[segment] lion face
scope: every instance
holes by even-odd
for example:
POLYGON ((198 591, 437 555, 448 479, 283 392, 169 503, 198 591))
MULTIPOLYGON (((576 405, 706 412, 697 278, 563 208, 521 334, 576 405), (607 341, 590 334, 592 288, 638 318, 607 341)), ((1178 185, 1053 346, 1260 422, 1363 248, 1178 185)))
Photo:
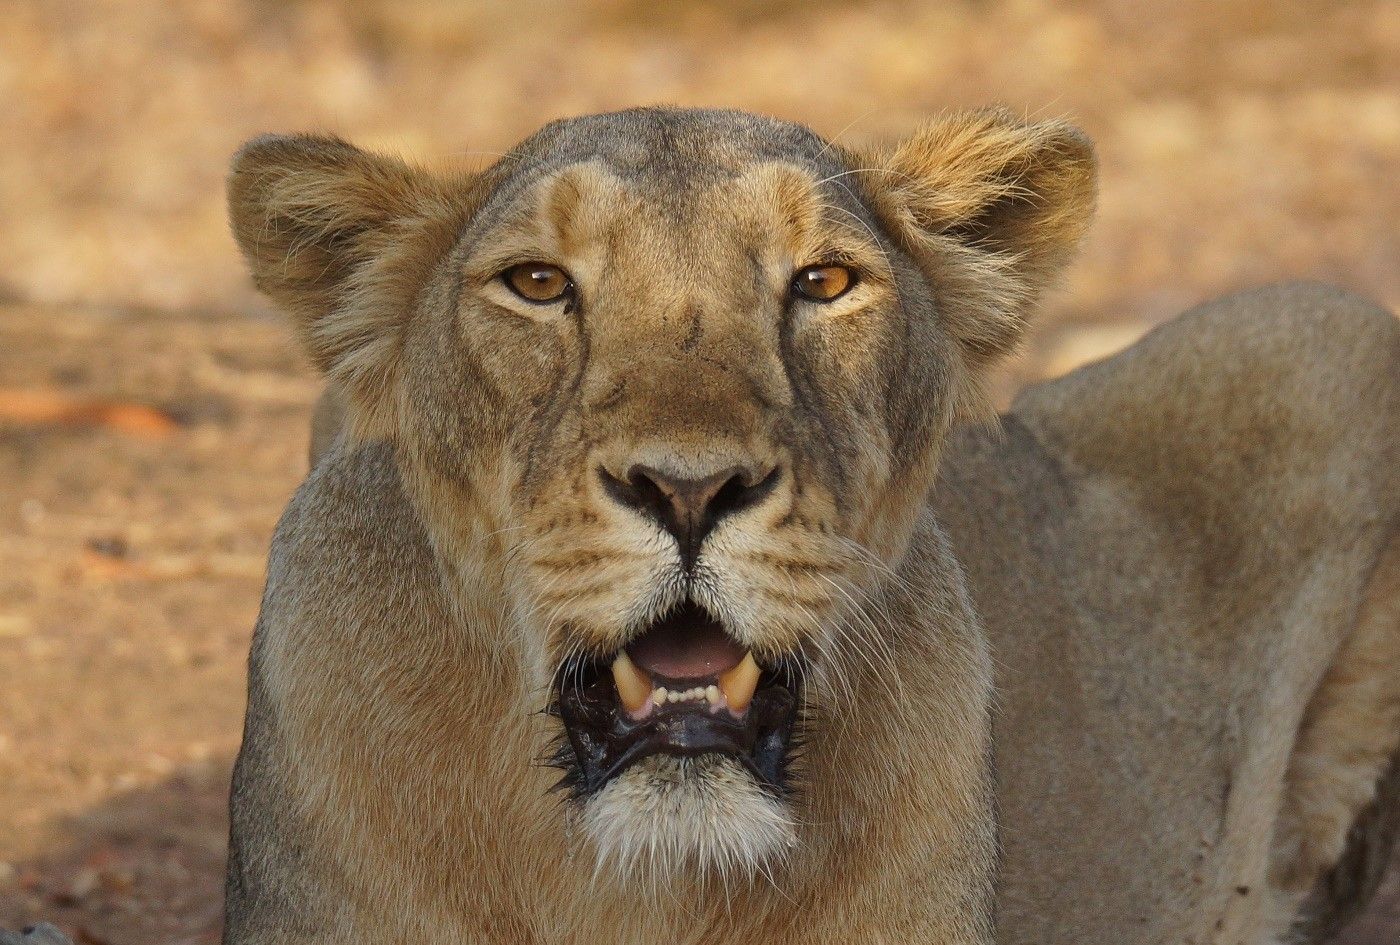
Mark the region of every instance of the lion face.
POLYGON ((794 782, 793 743, 798 730, 819 745, 822 710, 850 697, 857 677, 899 672, 879 622, 881 592, 903 556, 949 422, 977 406, 976 380, 987 361, 1013 344, 1025 309, 1078 235, 1092 198, 1092 160, 1081 137, 1059 124, 1025 126, 997 112, 952 119, 886 155, 841 152, 800 126, 733 113, 641 110, 548 125, 488 172, 464 179, 432 176, 325 139, 271 139, 244 149, 231 184, 235 226, 261 286, 294 312, 313 357, 351 396, 358 435, 390 438, 449 580, 499 632, 491 645, 518 662, 527 702, 504 711, 551 710, 558 746, 552 757, 600 857, 624 870, 757 870, 795 844, 803 797, 794 782))
POLYGON ((874 216, 835 180, 839 165, 772 160, 697 136, 695 164, 681 172, 649 162, 650 146, 546 170, 498 204, 488 201, 461 250, 462 286, 449 332, 425 332, 421 371, 404 377, 416 403, 441 404, 444 357, 460 358, 470 408, 435 413, 418 448, 441 481, 465 492, 488 492, 501 514, 470 529, 500 530, 504 552, 517 566, 507 585, 531 654, 541 654, 564 736, 555 758, 571 790, 625 861, 662 838, 663 860, 714 859, 730 837, 749 839, 717 858, 749 860, 793 841, 781 799, 788 794, 791 743, 807 676, 876 647, 850 612, 871 586, 865 572, 896 555, 927 478, 928 457, 951 413, 950 376, 960 370, 946 335, 909 317, 928 301, 917 280, 904 273, 911 310, 899 305, 899 278, 876 239, 874 216), (484 471, 436 446, 475 439, 494 410, 499 452, 484 471), (909 333, 923 335, 926 355, 908 376, 925 400, 897 403, 894 386, 909 333), (736 817, 745 820, 703 840, 696 827, 736 817))

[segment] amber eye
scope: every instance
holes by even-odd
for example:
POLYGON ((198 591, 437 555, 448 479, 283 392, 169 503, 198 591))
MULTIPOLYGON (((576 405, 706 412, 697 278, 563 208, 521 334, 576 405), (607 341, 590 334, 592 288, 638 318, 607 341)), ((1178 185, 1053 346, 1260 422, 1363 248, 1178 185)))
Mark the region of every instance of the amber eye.
POLYGON ((571 292, 573 284, 566 272, 559 267, 548 264, 531 262, 513 266, 501 273, 503 280, 520 297, 533 303, 545 304, 559 301, 571 292))
POLYGON ((795 295, 807 300, 818 302, 830 302, 845 294, 856 282, 855 272, 845 267, 838 265, 813 265, 799 270, 793 278, 791 288, 795 295))

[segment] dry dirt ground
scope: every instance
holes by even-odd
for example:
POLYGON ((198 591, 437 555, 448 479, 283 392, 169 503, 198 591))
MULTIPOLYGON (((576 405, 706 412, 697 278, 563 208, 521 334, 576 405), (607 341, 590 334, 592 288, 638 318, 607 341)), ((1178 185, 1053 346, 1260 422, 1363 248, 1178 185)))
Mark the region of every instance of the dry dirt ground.
POLYGON ((218 940, 228 769, 237 744, 247 646, 260 595, 265 551, 276 516, 304 469, 308 405, 316 389, 280 325, 244 318, 13 306, 0 306, 0 373, 13 405, 25 391, 33 420, 0 426, 0 698, 0 928, 47 916, 82 941, 132 945, 170 945, 218 940))
MULTIPOLYGON (((1068 283, 1043 314, 1026 356, 1003 375, 1000 392, 1115 349, 1199 298, 1275 278, 1325 277, 1400 307, 1400 5, 1390 0, 1168 0, 870 2, 599 0, 565 4, 536 0, 10 0, 0 7, 0 553, 0 927, 50 917, 82 943, 169 945, 218 941, 226 782, 241 723, 245 656, 273 522, 305 468, 307 414, 317 386, 281 323, 250 290, 223 222, 220 185, 229 154, 260 131, 323 129, 434 161, 484 162, 546 118, 652 101, 739 106, 799 119, 845 141, 902 134, 941 108, 998 101, 1030 115, 1073 115, 1099 143, 1103 174, 1099 223, 1068 283)), ((1382 901, 1350 931, 1347 945, 1400 943, 1400 868, 1382 901)))

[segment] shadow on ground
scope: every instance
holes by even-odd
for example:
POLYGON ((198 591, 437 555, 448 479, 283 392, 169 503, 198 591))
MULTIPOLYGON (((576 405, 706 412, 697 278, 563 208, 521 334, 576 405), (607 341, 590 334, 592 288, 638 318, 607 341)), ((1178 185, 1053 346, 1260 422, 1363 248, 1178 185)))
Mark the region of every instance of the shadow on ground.
POLYGON ((224 761, 188 768, 154 786, 131 791, 53 826, 36 857, 13 864, 0 877, 0 926, 16 929, 40 920, 52 922, 72 937, 76 945, 214 945, 219 941, 227 825, 226 804, 229 762, 224 761))

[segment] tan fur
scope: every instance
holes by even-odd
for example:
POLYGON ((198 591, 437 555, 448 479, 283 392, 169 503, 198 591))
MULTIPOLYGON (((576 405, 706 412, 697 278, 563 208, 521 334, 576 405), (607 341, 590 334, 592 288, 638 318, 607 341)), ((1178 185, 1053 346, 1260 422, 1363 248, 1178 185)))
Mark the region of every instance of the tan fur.
POLYGON ((1400 324, 1369 303, 1327 286, 1277 286, 1219 300, 1164 326, 1119 356, 1022 394, 1011 407, 1000 438, 969 430, 948 446, 934 505, 963 563, 998 661, 997 755, 1003 864, 1000 892, 1001 940, 1009 945, 1051 942, 1245 943, 1308 941, 1337 925, 1312 920, 1355 912, 1374 888, 1378 871, 1343 864, 1384 862, 1399 812, 1394 794, 1369 807, 1400 742, 1400 640, 1395 573, 1400 516, 1400 324))
POLYGON ((1310 288, 1243 297, 1159 332, 1129 355, 1022 396, 1001 435, 949 426, 983 411, 978 387, 987 363, 1014 345, 1031 304, 1070 254, 1092 207, 1093 158, 1082 136, 1058 122, 1030 126, 996 111, 953 116, 887 153, 840 153, 796 126, 729 113, 644 110, 551 125, 482 176, 444 179, 322 139, 262 139, 239 156, 230 187, 234 229, 261 286, 286 307, 333 385, 316 418, 315 467, 278 528, 252 661, 248 726, 234 789, 227 942, 233 943, 442 942, 1086 943, 1276 942, 1335 864, 1397 744, 1393 565, 1381 553, 1396 531, 1397 328, 1362 302, 1310 288), (755 654, 809 656, 804 752, 791 798, 770 798, 726 762, 649 760, 580 805, 551 794, 539 759, 558 729, 542 710, 554 670, 570 652, 610 653, 680 594, 674 544, 601 494, 595 470, 658 462, 695 475, 736 459, 784 469, 772 497, 707 538, 692 590, 755 654), (512 297, 494 274, 526 259, 563 264, 582 290, 577 307, 533 307, 512 297), (837 259, 860 272, 858 289, 827 307, 783 309, 784 282, 798 266, 837 259), (995 907, 992 788, 998 790, 1005 869, 995 907), (926 498, 941 451, 945 470, 932 503, 926 498))

